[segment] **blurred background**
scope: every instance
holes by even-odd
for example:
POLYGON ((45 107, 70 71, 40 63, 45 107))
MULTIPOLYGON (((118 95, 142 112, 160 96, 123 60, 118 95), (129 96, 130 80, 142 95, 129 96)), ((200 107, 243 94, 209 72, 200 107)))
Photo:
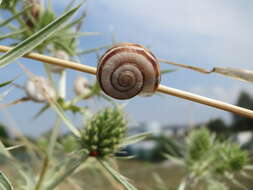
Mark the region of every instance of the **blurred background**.
MULTIPOLYGON (((159 58, 175 62, 202 67, 211 70, 214 66, 240 68, 252 70, 253 48, 253 25, 252 20, 253 1, 249 0, 240 1, 234 0, 216 0, 208 1, 194 0, 188 1, 158 0, 154 1, 146 0, 130 0, 126 1, 112 0, 98 0, 96 1, 87 1, 77 15, 81 15, 83 11, 87 11, 87 16, 83 24, 82 32, 99 32, 99 35, 80 38, 78 47, 83 50, 112 44, 118 42, 128 42, 139 43, 149 48, 159 58)), ((125 101, 118 101, 125 105, 126 112, 130 122, 128 134, 133 135, 143 132, 152 132, 153 136, 146 140, 126 148, 129 155, 135 154, 137 158, 128 165, 121 164, 127 176, 134 176, 145 186, 145 178, 152 170, 152 184, 159 183, 156 171, 165 179, 169 179, 166 183, 177 182, 166 168, 166 160, 161 153, 169 146, 172 154, 179 155, 177 144, 194 128, 198 128, 205 125, 221 139, 230 138, 244 148, 253 151, 252 120, 231 114, 217 109, 169 96, 157 94, 147 98, 139 97, 125 101)), ((177 69, 176 71, 163 75, 161 83, 171 87, 191 92, 251 109, 253 108, 252 84, 239 81, 216 74, 205 75, 190 70, 178 69, 169 65, 161 64, 161 69, 177 69)), ((27 136, 36 137, 46 133, 53 125, 55 114, 51 111, 47 111, 36 120, 32 119, 34 115, 42 106, 28 101, 0 111, 0 119, 2 123, 2 137, 7 138, 14 134, 13 128, 17 128, 27 136)), ((92 76, 68 69, 67 84, 67 97, 73 96, 73 81, 75 77, 81 75, 86 77, 91 81, 96 79, 92 76)), ((0 81, 12 78, 13 74, 17 75, 24 72, 16 65, 12 64, 0 71, 0 81)), ((95 53, 74 58, 82 63, 96 67, 97 63, 97 56, 102 54, 104 50, 95 53)), ((25 64, 28 69, 37 75, 45 75, 42 64, 29 61, 21 58, 20 62, 25 64)), ((25 95, 21 89, 13 89, 3 102, 9 102, 25 95)), ((53 0, 53 7, 57 14, 61 13, 69 1, 53 0)), ((108 103, 99 101, 82 104, 89 105, 94 112, 108 103)), ((82 127, 81 118, 69 114, 69 116, 78 126, 82 127)), ((22 75, 16 81, 21 85, 25 83, 26 76, 22 75)), ((7 18, 9 14, 4 12, 1 18, 7 18)), ((10 40, 4 40, 2 44, 9 44, 10 40)), ((176 172, 170 164, 170 171, 176 172)), ((66 127, 63 132, 67 132, 66 127)))

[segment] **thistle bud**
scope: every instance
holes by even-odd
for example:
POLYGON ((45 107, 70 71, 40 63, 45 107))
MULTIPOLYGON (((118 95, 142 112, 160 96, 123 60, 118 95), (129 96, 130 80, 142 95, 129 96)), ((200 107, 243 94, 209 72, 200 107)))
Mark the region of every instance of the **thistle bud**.
POLYGON ((83 77, 79 76, 79 78, 78 76, 74 82, 74 90, 76 94, 76 95, 80 96, 88 94, 90 91, 91 93, 91 89, 89 88, 89 84, 87 79, 83 77))
POLYGON ((26 6, 31 6, 31 7, 28 12, 24 14, 24 19, 28 27, 33 28, 34 26, 34 22, 38 21, 40 13, 41 13, 42 9, 42 8, 41 4, 39 0, 26 0, 26 6))
MULTIPOLYGON (((53 55, 54 57, 65 60, 69 60, 70 59, 68 54, 64 51, 60 50, 57 50, 53 55)), ((49 68, 51 72, 57 73, 61 73, 65 68, 60 66, 53 65, 49 65, 49 68)))
POLYGON ((35 19, 38 19, 41 9, 41 5, 39 0, 27 0, 27 4, 30 5, 32 5, 30 12, 31 16, 35 19))
POLYGON ((16 6, 16 5, 18 2, 18 0, 3 0, 1 4, 0 3, 0 8, 5 9, 10 9, 15 6, 16 6))
POLYGON ((94 116, 87 125, 83 132, 81 137, 80 142, 82 149, 89 150, 90 156, 97 157, 101 157, 101 158, 112 155, 119 151, 119 146, 123 140, 126 134, 127 124, 126 120, 124 118, 122 111, 118 108, 107 108, 101 111, 94 115, 94 116))
POLYGON ((50 99, 54 99, 56 98, 56 94, 54 90, 50 84, 49 81, 42 77, 38 76, 35 76, 28 80, 25 86, 25 90, 28 97, 32 100, 36 102, 47 102, 49 98, 50 99))

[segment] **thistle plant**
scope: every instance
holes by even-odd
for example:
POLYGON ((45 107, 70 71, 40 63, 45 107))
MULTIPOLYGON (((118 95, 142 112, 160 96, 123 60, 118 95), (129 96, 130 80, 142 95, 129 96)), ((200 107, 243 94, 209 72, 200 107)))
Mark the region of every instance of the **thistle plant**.
POLYGON ((89 155, 95 157, 104 158, 110 156, 112 156, 119 151, 120 145, 123 141, 126 135, 127 125, 127 121, 124 119, 122 111, 118 108, 114 107, 115 108, 107 108, 100 112, 95 115, 87 125, 82 133, 80 141, 81 147, 89 152, 89 155))
POLYGON ((243 189, 247 189, 237 180, 236 176, 249 177, 247 173, 248 168, 250 168, 249 156, 247 152, 241 149, 238 145, 233 143, 229 141, 222 142, 216 139, 217 138, 206 129, 203 126, 200 130, 192 131, 186 140, 186 146, 184 155, 183 159, 173 157, 169 156, 168 157, 177 163, 183 166, 187 169, 187 174, 182 181, 178 189, 180 190, 189 189, 197 189, 199 186, 206 189, 228 189, 227 183, 224 183, 224 180, 228 180, 229 182, 238 186, 243 189))

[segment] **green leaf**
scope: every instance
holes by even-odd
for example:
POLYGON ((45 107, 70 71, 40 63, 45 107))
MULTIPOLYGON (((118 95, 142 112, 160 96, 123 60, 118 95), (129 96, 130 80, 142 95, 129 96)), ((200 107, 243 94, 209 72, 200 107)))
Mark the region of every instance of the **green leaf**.
POLYGON ((0 41, 3 40, 7 39, 8 38, 17 38, 17 36, 18 36, 24 32, 26 30, 21 30, 19 31, 18 31, 10 33, 0 36, 0 41))
POLYGON ((78 137, 80 137, 81 133, 80 135, 80 132, 72 123, 66 116, 63 109, 61 107, 57 102, 52 102, 54 101, 50 102, 52 104, 50 104, 51 106, 55 111, 58 115, 63 121, 72 133, 78 137))
POLYGON ((182 159, 169 155, 170 154, 165 154, 165 157, 169 160, 178 165, 182 165, 181 166, 185 165, 184 161, 182 159))
POLYGON ((0 154, 4 155, 6 157, 11 159, 12 157, 12 156, 8 150, 2 142, 0 139, 0 154))
POLYGON ((125 177, 120 174, 109 165, 106 161, 99 159, 98 160, 103 167, 105 169, 106 169, 107 172, 112 175, 112 177, 124 187, 125 187, 126 190, 137 190, 137 188, 136 188, 128 182, 128 181, 125 177))
POLYGON ((179 69, 168 69, 164 70, 161 70, 161 74, 164 75, 162 74, 166 74, 177 71, 179 69))
POLYGON ((49 108, 51 107, 49 106, 51 105, 47 104, 45 105, 40 109, 38 113, 36 113, 36 115, 32 118, 35 119, 36 119, 41 115, 49 108))
POLYGON ((152 135, 152 133, 143 133, 139 134, 126 138, 120 146, 122 147, 136 143, 143 140, 148 137, 152 135))
POLYGON ((73 5, 75 2, 75 0, 71 0, 66 7, 65 6, 64 12, 68 11, 73 5))
POLYGON ((13 188, 10 182, 6 176, 1 172, 0 173, 0 189, 3 190, 13 190, 13 188))
POLYGON ((89 156, 87 155, 89 154, 85 154, 80 158, 68 158, 67 160, 63 160, 59 165, 54 168, 51 174, 52 175, 50 181, 47 185, 45 189, 46 190, 52 190, 65 180, 65 179, 73 174, 85 161, 89 156), (63 168, 63 172, 62 170, 63 168))
POLYGON ((18 77, 17 75, 14 79, 7 81, 3 83, 0 83, 0 88, 1 88, 10 84, 18 78, 18 77))
POLYGON ((74 8, 66 13, 44 28, 37 32, 33 35, 19 44, 14 48, 6 53, 2 56, 0 58, 0 68, 3 67, 7 65, 13 61, 29 52, 58 31, 62 26, 62 24, 68 20, 79 8, 81 5, 77 6, 79 7, 74 8))
POLYGON ((0 6, 2 2, 2 1, 3 0, 0 0, 0 6))
POLYGON ((0 84, 0 88, 1 88, 10 84, 14 81, 12 80, 5 82, 0 84))
POLYGON ((80 17, 68 24, 59 31, 66 31, 66 30, 71 28, 76 25, 82 22, 85 17, 86 17, 87 14, 88 13, 84 12, 83 13, 80 17))

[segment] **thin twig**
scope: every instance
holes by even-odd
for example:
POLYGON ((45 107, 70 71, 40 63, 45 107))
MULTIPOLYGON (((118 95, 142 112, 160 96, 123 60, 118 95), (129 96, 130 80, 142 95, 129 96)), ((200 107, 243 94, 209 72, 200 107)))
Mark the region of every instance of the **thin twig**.
POLYGON ((44 160, 42 168, 39 179, 36 185, 35 190, 40 190, 43 184, 43 182, 45 178, 46 172, 48 168, 49 163, 49 159, 47 155, 44 160))
POLYGON ((212 73, 213 72, 202 68, 201 68, 189 65, 183 64, 172 62, 162 59, 158 59, 158 61, 164 63, 177 66, 193 70, 201 73, 208 74, 212 73))
POLYGON ((30 98, 28 97, 24 97, 19 99, 18 99, 6 104, 0 104, 0 109, 3 109, 14 105, 18 105, 17 104, 25 102, 30 101, 30 98))

